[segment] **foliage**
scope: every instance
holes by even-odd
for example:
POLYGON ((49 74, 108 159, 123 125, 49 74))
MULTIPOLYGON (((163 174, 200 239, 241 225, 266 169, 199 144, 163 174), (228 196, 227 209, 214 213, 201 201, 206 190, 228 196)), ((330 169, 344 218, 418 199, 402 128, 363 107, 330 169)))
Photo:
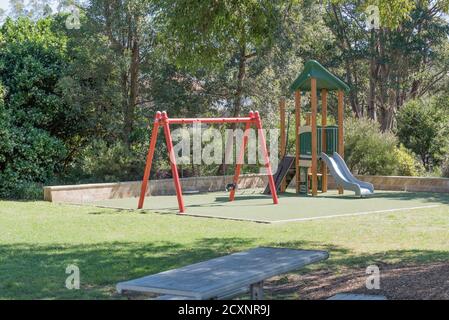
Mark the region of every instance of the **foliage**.
POLYGON ((398 146, 398 138, 391 132, 385 133, 380 130, 380 125, 374 121, 366 118, 361 119, 351 119, 345 121, 345 155, 349 168, 354 172, 359 174, 378 175, 418 176, 424 174, 424 167, 412 152, 403 146, 402 144, 398 146))
POLYGON ((359 174, 376 175, 390 175, 394 174, 397 168, 397 160, 395 152, 398 142, 396 137, 390 133, 382 133, 379 124, 371 120, 363 118, 357 120, 351 119, 345 122, 345 158, 350 169, 354 172, 359 174))
POLYGON ((66 105, 72 110, 76 110, 77 132, 69 141, 72 157, 75 158, 88 142, 94 139, 104 139, 110 142, 121 137, 123 120, 122 109, 122 100, 120 80, 120 62, 116 61, 116 56, 109 46, 108 38, 98 33, 92 21, 82 16, 80 30, 67 30, 64 23, 66 16, 56 16, 54 29, 63 34, 67 39, 67 58, 69 62, 57 84, 56 89, 66 105))
POLYGON ((420 156, 422 162, 429 171, 432 165, 439 165, 449 151, 449 102, 434 98, 430 99, 419 99, 410 101, 405 107, 401 109, 398 115, 397 133, 400 140, 404 145, 415 153, 420 156))
POLYGON ((401 176, 421 176, 424 172, 424 168, 420 161, 417 160, 415 155, 407 149, 401 144, 398 148, 395 149, 395 154, 397 162, 397 165, 396 169, 395 174, 401 176))
POLYGON ((345 79, 352 89, 349 95, 349 101, 352 109, 357 117, 367 116, 380 122, 384 131, 393 130, 395 123, 395 115, 408 100, 439 92, 449 78, 449 44, 447 40, 449 35, 449 23, 445 17, 448 1, 430 1, 390 0, 354 2, 350 0, 344 1, 337 0, 338 4, 327 5, 325 18, 328 29, 336 38, 335 45, 338 49, 337 55, 345 69, 345 79), (378 29, 369 30, 365 12, 367 5, 376 5, 380 7, 381 24, 378 29))
POLYGON ((138 150, 128 148, 123 142, 119 141, 109 146, 104 140, 95 140, 86 146, 73 165, 74 167, 71 173, 72 177, 66 177, 79 182, 96 182, 94 183, 105 182, 136 181, 142 178, 142 174, 145 163, 145 156, 138 150))
POLYGON ((221 1, 202 1, 188 0, 182 1, 172 0, 168 1, 164 0, 157 4, 163 9, 159 20, 164 32, 162 36, 171 43, 175 42, 176 46, 170 45, 172 56, 182 65, 187 65, 195 68, 222 67, 229 61, 232 56, 238 53, 243 49, 246 55, 259 50, 272 42, 279 22, 279 7, 277 3, 269 0, 257 1, 250 0, 236 1, 231 0, 221 1))
POLYGON ((14 122, 22 124, 26 123, 47 130, 52 134, 64 137, 70 135, 76 127, 76 114, 72 114, 55 90, 57 83, 63 72, 67 62, 65 55, 67 38, 52 31, 53 19, 42 19, 35 23, 26 18, 20 18, 16 21, 8 19, 1 29, 0 64, 0 78, 7 90, 5 97, 7 108, 14 111, 14 122))
MULTIPOLYGON (((356 4, 361 4, 362 9, 366 9, 368 6, 373 5, 378 7, 379 13, 380 23, 385 26, 389 28, 397 28, 405 20, 409 18, 410 11, 414 9, 416 5, 414 0, 369 0, 356 4)), ((341 5, 347 1, 341 0, 330 0, 331 3, 341 5)))
POLYGON ((56 92, 56 85, 64 69, 66 62, 64 58, 65 38, 55 34, 51 31, 52 19, 44 19, 34 23, 27 19, 22 18, 14 22, 8 19, 1 29, 0 62, 0 79, 4 86, 2 90, 2 104, 0 108, 0 123, 2 121, 0 157, 0 197, 27 197, 24 193, 27 189, 33 191, 30 197, 34 197, 35 191, 34 183, 47 183, 53 178, 55 173, 61 170, 66 156, 66 147, 63 141, 75 133, 77 126, 76 116, 56 92))
POLYGON ((141 91, 144 83, 141 79, 141 67, 148 62, 153 46, 154 39, 153 20, 155 14, 152 0, 92 0, 87 2, 86 9, 86 14, 91 27, 91 31, 95 31, 99 36, 107 39, 108 46, 114 54, 112 59, 114 67, 118 69, 117 82, 120 94, 117 98, 120 107, 122 122, 122 139, 129 147, 132 142, 132 136, 136 123, 136 110, 145 98, 141 91))
POLYGON ((42 197, 42 189, 37 186, 36 183, 40 184, 51 181, 55 172, 61 169, 61 165, 65 155, 65 146, 59 139, 52 137, 44 130, 32 127, 19 127, 12 124, 11 118, 9 112, 0 107, 0 151, 0 197, 13 198, 38 198, 42 197), (38 187, 40 192, 35 191, 38 187))
MULTIPOLYGON (((140 179, 148 145, 149 125, 156 110, 167 110, 171 117, 183 117, 245 115, 251 109, 261 111, 266 129, 278 125, 278 104, 280 96, 286 96, 288 113, 293 109, 293 96, 287 89, 308 59, 316 59, 352 86, 346 101, 356 118, 369 117, 381 124, 384 131, 396 128, 402 148, 392 134, 382 135, 374 123, 348 121, 348 157, 351 168, 362 173, 421 175, 421 168, 413 160, 415 153, 432 173, 447 172, 444 157, 449 149, 447 125, 449 110, 449 44, 447 40, 449 25, 442 15, 448 10, 449 1, 375 0, 371 1, 331 0, 323 2, 291 0, 271 1, 116 0, 89 0, 80 3, 81 28, 69 30, 65 25, 67 14, 48 14, 48 4, 54 4, 53 0, 14 1, 9 14, 14 19, 5 19, 0 30, 0 79, 2 96, 0 110, 0 177, 3 183, 0 196, 37 195, 37 186, 55 181, 61 183, 96 182, 140 179), (380 6, 381 28, 370 32, 367 27, 365 8, 371 4, 380 6), (412 99, 422 99, 427 102, 407 102, 412 99), (413 107, 413 103, 420 103, 424 108, 413 107)), ((170 176, 162 135, 155 157, 154 175, 158 177, 170 176)), ((214 166, 182 166, 184 176, 221 174, 225 169, 214 166)), ((329 94, 329 118, 336 117, 336 97, 329 94)), ((303 112, 311 111, 307 93, 303 100, 303 112)), ((73 0, 63 0, 59 9, 71 4, 73 0)), ((289 139, 294 139, 292 115, 289 139)))
POLYGON ((442 163, 441 168, 442 172, 442 176, 448 178, 449 178, 449 156, 446 156, 446 157, 442 163))

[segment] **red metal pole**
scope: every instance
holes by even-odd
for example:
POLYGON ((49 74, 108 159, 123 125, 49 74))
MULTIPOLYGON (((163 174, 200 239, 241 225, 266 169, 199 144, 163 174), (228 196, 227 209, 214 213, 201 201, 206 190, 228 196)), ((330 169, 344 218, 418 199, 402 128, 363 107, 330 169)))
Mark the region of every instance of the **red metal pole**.
POLYGON ((184 213, 185 211, 184 203, 183 199, 182 190, 179 177, 174 150, 169 124, 167 113, 163 111, 162 115, 161 120, 164 130, 169 156, 172 173, 178 201, 179 209, 180 213, 184 213))
POLYGON ((246 147, 248 143, 248 140, 249 130, 251 126, 251 123, 254 119, 254 113, 250 111, 250 118, 251 120, 246 123, 245 131, 244 132, 243 141, 239 155, 236 166, 235 173, 233 180, 234 185, 235 187, 231 190, 230 195, 230 200, 231 202, 235 200, 235 194, 241 170, 241 166, 244 161, 244 156, 246 147))
POLYGON ((153 129, 150 142, 149 150, 147 156, 146 164, 142 183, 140 196, 138 204, 138 209, 142 209, 143 207, 149 179, 151 170, 155 147, 156 145, 159 128, 159 122, 161 117, 161 113, 157 112, 155 117, 153 129))
POLYGON ((256 124, 259 132, 258 133, 260 138, 262 149, 264 156, 265 164, 267 171, 269 182, 270 190, 272 195, 273 201, 274 204, 278 204, 278 199, 276 187, 274 181, 269 157, 266 143, 266 139, 263 131, 262 124, 260 117, 259 112, 256 111, 255 114, 256 124))
POLYGON ((233 118, 177 118, 167 119, 168 124, 188 124, 195 123, 199 122, 207 124, 228 123, 246 123, 255 120, 248 117, 237 117, 233 118))

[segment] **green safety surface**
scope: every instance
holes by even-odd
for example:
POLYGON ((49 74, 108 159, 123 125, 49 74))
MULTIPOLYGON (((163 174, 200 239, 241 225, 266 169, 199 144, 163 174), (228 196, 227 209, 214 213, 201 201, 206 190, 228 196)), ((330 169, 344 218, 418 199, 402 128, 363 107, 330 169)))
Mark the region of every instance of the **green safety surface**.
MULTIPOLYGON (((271 196, 262 195, 260 190, 244 190, 239 191, 234 202, 228 202, 228 193, 224 192, 207 193, 188 195, 183 195, 186 209, 186 215, 191 216, 251 221, 266 223, 272 223, 289 222, 357 215, 362 215, 429 208, 443 205, 449 207, 449 199, 447 195, 434 193, 392 192, 380 191, 368 198, 356 198, 352 192, 346 191, 344 195, 338 195, 335 190, 315 197, 297 195, 292 192, 288 192, 279 196, 279 205, 273 205, 271 196)), ((144 209, 152 212, 164 214, 178 214, 177 196, 153 196, 146 198, 144 209)), ((137 208, 138 198, 124 198, 99 201, 90 204, 97 206, 133 210, 137 208)))

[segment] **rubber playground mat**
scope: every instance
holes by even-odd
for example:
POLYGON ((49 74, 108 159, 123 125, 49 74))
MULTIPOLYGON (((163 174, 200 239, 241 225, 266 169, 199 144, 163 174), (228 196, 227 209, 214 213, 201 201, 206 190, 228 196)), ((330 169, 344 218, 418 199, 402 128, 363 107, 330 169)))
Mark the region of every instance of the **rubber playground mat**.
MULTIPOLYGON (((447 206, 449 211, 449 198, 446 194, 378 191, 373 196, 366 198, 355 197, 352 192, 346 191, 344 195, 338 195, 337 191, 333 191, 313 197, 296 195, 292 191, 280 195, 278 205, 273 205, 271 196, 262 195, 260 190, 242 190, 236 196, 235 202, 228 202, 228 192, 219 192, 184 195, 184 199, 186 211, 185 215, 190 216, 250 221, 265 223, 275 223, 330 218, 345 216, 370 214, 430 208, 441 206, 447 206)), ((177 196, 152 196, 145 199, 144 210, 162 214, 178 214, 177 196)), ((136 210, 138 198, 123 198, 92 202, 91 205, 119 209, 136 210)))

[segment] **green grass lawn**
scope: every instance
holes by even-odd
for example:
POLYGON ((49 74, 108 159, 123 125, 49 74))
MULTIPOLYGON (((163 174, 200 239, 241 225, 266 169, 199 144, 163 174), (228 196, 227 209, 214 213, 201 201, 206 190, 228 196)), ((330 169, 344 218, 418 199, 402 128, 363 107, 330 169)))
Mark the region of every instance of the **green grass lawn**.
POLYGON ((420 263, 449 260, 449 205, 442 203, 441 207, 378 214, 276 224, 270 224, 190 217, 143 212, 52 204, 43 202, 18 202, 0 201, 0 299, 98 299, 121 298, 115 294, 114 287, 117 282, 159 272, 256 246, 280 246, 293 248, 329 250, 331 257, 328 261, 312 268, 325 268, 337 273, 348 267, 364 268, 373 263, 420 263), (65 289, 65 270, 68 264, 77 264, 81 272, 81 289, 76 292, 65 289))

